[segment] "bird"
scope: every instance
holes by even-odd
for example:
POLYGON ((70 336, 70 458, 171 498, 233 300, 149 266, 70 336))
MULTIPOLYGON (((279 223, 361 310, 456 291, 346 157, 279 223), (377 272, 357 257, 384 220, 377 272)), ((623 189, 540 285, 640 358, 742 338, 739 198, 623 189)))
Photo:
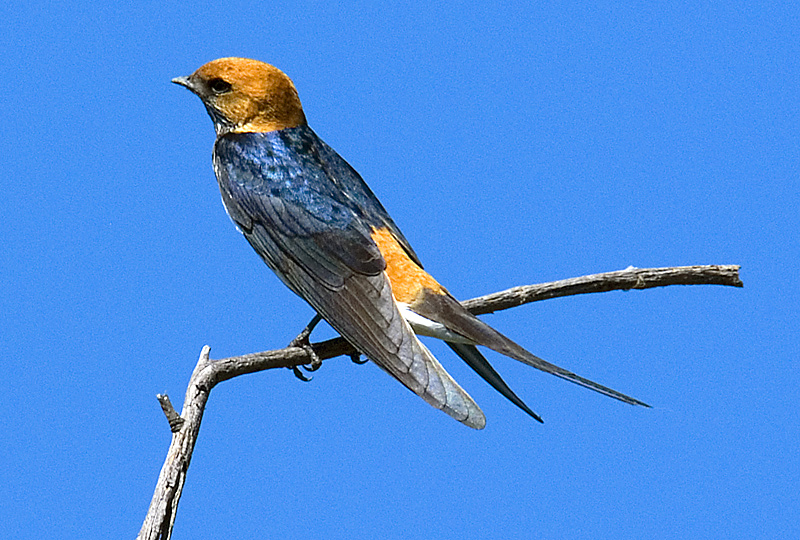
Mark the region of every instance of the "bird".
POLYGON ((416 335, 439 338, 502 395, 538 422, 543 420, 515 394, 477 348, 477 344, 528 365, 629 404, 650 407, 645 403, 540 359, 469 312, 435 279, 425 271, 415 251, 362 177, 309 127, 294 82, 278 68, 257 60, 229 57, 207 62, 190 75, 171 79, 199 97, 213 122, 216 133, 212 163, 227 214, 268 267, 358 351, 428 403, 471 428, 482 429, 486 423, 484 412, 451 376, 416 335))

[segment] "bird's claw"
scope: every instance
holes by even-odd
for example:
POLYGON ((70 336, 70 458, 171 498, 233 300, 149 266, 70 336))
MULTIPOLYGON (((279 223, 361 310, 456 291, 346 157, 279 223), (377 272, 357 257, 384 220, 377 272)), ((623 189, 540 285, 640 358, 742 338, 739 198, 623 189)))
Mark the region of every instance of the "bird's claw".
POLYGON ((360 358, 360 353, 356 352, 349 354, 349 356, 352 362, 356 364, 361 365, 366 364, 369 360, 368 358, 364 358, 362 361, 360 358))
POLYGON ((300 380, 304 382, 308 382, 312 380, 314 378, 312 377, 307 376, 300 370, 299 366, 294 366, 290 368, 293 371, 294 375, 300 380))
POLYGON ((303 349, 311 359, 311 363, 300 366, 295 366, 291 368, 295 376, 299 379, 305 382, 312 380, 312 377, 306 376, 300 369, 300 367, 309 372, 316 371, 321 367, 322 363, 321 359, 317 355, 309 341, 310 335, 317 324, 321 321, 321 317, 317 314, 301 332, 301 333, 290 342, 289 347, 297 347, 303 349))
POLYGON ((321 360, 313 349, 313 348, 307 340, 303 343, 296 343, 294 341, 289 345, 292 347, 302 348, 311 359, 311 363, 292 367, 293 372, 297 378, 305 382, 311 381, 312 377, 305 376, 300 369, 301 366, 306 372, 313 372, 319 369, 322 364, 321 360))
POLYGON ((316 371, 322 366, 322 362, 310 346, 306 351, 312 358, 311 364, 305 364, 301 366, 305 371, 312 372, 316 371))

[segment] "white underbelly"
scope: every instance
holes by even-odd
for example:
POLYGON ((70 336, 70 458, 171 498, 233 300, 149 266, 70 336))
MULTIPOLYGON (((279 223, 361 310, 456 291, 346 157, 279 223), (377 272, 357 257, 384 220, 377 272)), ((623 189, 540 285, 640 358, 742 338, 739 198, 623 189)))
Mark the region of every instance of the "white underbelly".
POLYGON ((432 337, 450 342, 468 344, 474 344, 474 342, 448 329, 440 323, 431 320, 416 313, 409 308, 408 304, 397 302, 401 314, 409 324, 417 335, 432 337))

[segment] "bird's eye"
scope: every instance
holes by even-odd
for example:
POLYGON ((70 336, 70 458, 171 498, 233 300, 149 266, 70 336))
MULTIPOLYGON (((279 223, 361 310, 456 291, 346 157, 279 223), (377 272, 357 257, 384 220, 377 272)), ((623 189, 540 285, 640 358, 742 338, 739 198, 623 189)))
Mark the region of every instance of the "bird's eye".
POLYGON ((222 94, 230 91, 232 87, 230 83, 220 78, 216 78, 209 81, 208 85, 211 90, 214 94, 222 94))

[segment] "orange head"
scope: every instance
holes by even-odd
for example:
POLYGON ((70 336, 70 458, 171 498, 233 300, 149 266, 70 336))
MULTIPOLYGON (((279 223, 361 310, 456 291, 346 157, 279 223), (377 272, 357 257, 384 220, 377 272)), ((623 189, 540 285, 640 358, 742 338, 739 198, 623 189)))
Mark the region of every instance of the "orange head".
POLYGON ((298 95, 293 83, 282 71, 268 64, 254 60, 231 57, 214 60, 202 66, 189 76, 176 78, 171 81, 187 88, 202 100, 214 122, 218 135, 230 132, 268 132, 303 125, 306 121, 298 95))

